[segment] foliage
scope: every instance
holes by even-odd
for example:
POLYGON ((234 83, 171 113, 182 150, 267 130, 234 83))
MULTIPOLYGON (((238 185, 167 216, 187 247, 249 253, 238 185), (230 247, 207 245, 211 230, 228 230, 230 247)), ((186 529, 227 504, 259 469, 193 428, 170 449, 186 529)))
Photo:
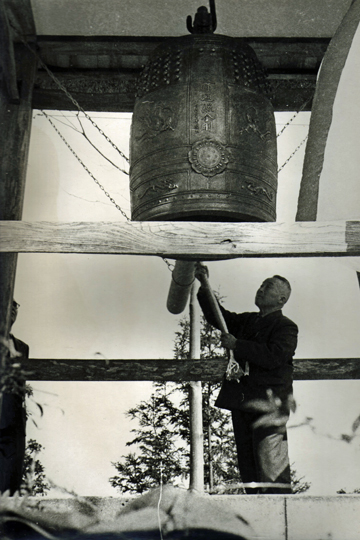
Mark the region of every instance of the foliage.
POLYGON ((185 465, 183 458, 185 449, 177 445, 172 427, 175 408, 166 391, 166 384, 161 388, 157 388, 147 402, 142 401, 139 405, 128 411, 127 415, 132 419, 137 419, 139 427, 131 430, 135 435, 134 439, 127 443, 127 447, 135 445, 141 454, 130 453, 123 457, 123 461, 113 463, 118 473, 117 475, 109 479, 112 486, 118 488, 121 492, 142 493, 162 483, 171 483, 185 472, 185 465))
POLYGON ((311 486, 311 483, 304 481, 304 476, 300 477, 300 479, 297 475, 297 471, 294 468, 294 464, 292 464, 290 474, 291 472, 291 480, 292 490, 293 494, 299 494, 308 491, 311 486))
POLYGON ((50 490, 50 486, 46 480, 44 467, 37 457, 43 448, 42 445, 32 438, 28 440, 25 452, 23 476, 21 490, 22 495, 26 494, 32 496, 39 495, 43 496, 47 494, 46 492, 50 490))
POLYGON ((24 398, 26 392, 25 373, 21 366, 19 362, 14 361, 14 359, 6 356, 3 360, 0 379, 0 393, 7 393, 16 394, 24 398))

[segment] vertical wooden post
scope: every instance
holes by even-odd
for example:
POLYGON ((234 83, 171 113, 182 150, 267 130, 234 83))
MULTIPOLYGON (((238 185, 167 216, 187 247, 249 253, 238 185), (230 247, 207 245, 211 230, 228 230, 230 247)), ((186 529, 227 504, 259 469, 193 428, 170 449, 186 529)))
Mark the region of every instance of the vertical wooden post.
MULTIPOLYGON (((0 82, 0 151, 1 155, 0 164, 0 220, 21 220, 23 203, 30 136, 32 115, 32 94, 36 70, 36 58, 24 45, 17 45, 16 50, 17 64, 17 79, 19 86, 19 103, 15 103, 10 99, 4 77, 0 82)), ((0 257, 0 349, 2 366, 7 350, 2 343, 8 337, 10 326, 11 306, 13 295, 17 258, 17 253, 2 253, 0 257)))
MULTIPOLYGON (((195 381, 190 383, 190 488, 202 493, 204 489, 204 471, 203 438, 202 407, 202 392, 201 381, 195 381)), ((200 308, 197 302, 195 291, 195 285, 193 285, 191 290, 190 305, 190 360, 200 359, 200 308)))

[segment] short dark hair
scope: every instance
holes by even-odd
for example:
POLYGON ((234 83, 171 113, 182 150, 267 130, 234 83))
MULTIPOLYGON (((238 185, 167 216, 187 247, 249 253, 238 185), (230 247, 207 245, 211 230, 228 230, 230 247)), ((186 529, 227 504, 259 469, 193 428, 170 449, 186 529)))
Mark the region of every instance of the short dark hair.
POLYGON ((282 276, 278 275, 274 275, 273 278, 275 278, 282 282, 285 285, 287 292, 285 303, 289 298, 291 293, 291 286, 288 280, 282 276))

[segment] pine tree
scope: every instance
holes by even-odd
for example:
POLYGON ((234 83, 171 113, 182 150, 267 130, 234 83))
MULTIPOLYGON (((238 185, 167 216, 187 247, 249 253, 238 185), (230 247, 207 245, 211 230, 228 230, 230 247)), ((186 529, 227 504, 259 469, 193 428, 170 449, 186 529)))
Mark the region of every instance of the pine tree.
POLYGON ((123 457, 123 461, 112 463, 119 474, 109 479, 112 486, 117 488, 122 492, 141 493, 162 483, 172 483, 184 474, 186 469, 183 457, 186 452, 184 448, 178 445, 172 428, 176 411, 174 406, 167 393, 166 385, 155 387, 155 391, 147 402, 143 401, 138 405, 127 412, 127 416, 138 421, 138 427, 131 430, 135 435, 134 439, 127 443, 127 446, 136 446, 139 454, 130 453, 123 457))

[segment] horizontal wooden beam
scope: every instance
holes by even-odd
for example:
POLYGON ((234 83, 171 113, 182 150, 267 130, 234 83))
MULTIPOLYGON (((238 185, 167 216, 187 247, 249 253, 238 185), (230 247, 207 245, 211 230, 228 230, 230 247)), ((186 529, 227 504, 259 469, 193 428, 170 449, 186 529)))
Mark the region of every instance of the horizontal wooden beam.
MULTIPOLYGON (((136 37, 118 36, 58 36, 40 35, 37 40, 39 53, 43 61, 54 68, 91 69, 97 68, 110 69, 141 69, 147 61, 152 52, 163 42, 172 38, 168 36, 158 37, 140 36, 136 37)), ((317 71, 330 41, 330 38, 233 38, 235 42, 247 42, 254 50, 259 60, 268 72, 295 73, 317 71)))
MULTIPOLYGON (((152 52, 160 43, 169 38, 129 37, 38 36, 38 49, 41 59, 55 74, 61 83, 81 105, 86 110, 97 111, 132 112, 134 107, 137 78, 152 52)), ((316 81, 316 75, 330 40, 328 38, 320 39, 301 38, 271 39, 258 38, 245 40, 253 48, 262 64, 267 71, 270 87, 269 96, 276 111, 298 110, 306 103, 305 110, 311 110, 311 99, 314 93, 316 81)), ((73 110, 74 105, 40 66, 33 94, 33 108, 73 110)))
MULTIPOLYGON (((215 382, 221 380, 225 372, 227 360, 217 358, 209 360, 131 360, 67 360, 30 359, 22 361, 22 366, 26 373, 27 380, 56 381, 190 381, 194 380, 215 382)), ((294 359, 294 380, 327 380, 360 379, 360 358, 345 359, 294 359)))
POLYGON ((190 222, 46 222, 0 221, 0 252, 43 253, 87 253, 159 256, 177 259, 204 260, 219 260, 243 257, 353 256, 360 255, 360 221, 272 223, 238 223, 190 222))
MULTIPOLYGON (((55 71, 56 77, 64 88, 65 87, 81 106, 84 110, 106 112, 132 112, 134 108, 137 81, 140 71, 90 69, 86 70, 73 70, 55 71)), ((315 92, 316 80, 316 74, 279 74, 275 73, 268 76, 269 88, 269 93, 274 110, 278 112, 284 111, 311 110, 312 98, 315 92)), ((46 72, 38 71, 33 94, 32 105, 34 109, 63 110, 75 110, 74 104, 68 97, 49 76, 46 72)))

